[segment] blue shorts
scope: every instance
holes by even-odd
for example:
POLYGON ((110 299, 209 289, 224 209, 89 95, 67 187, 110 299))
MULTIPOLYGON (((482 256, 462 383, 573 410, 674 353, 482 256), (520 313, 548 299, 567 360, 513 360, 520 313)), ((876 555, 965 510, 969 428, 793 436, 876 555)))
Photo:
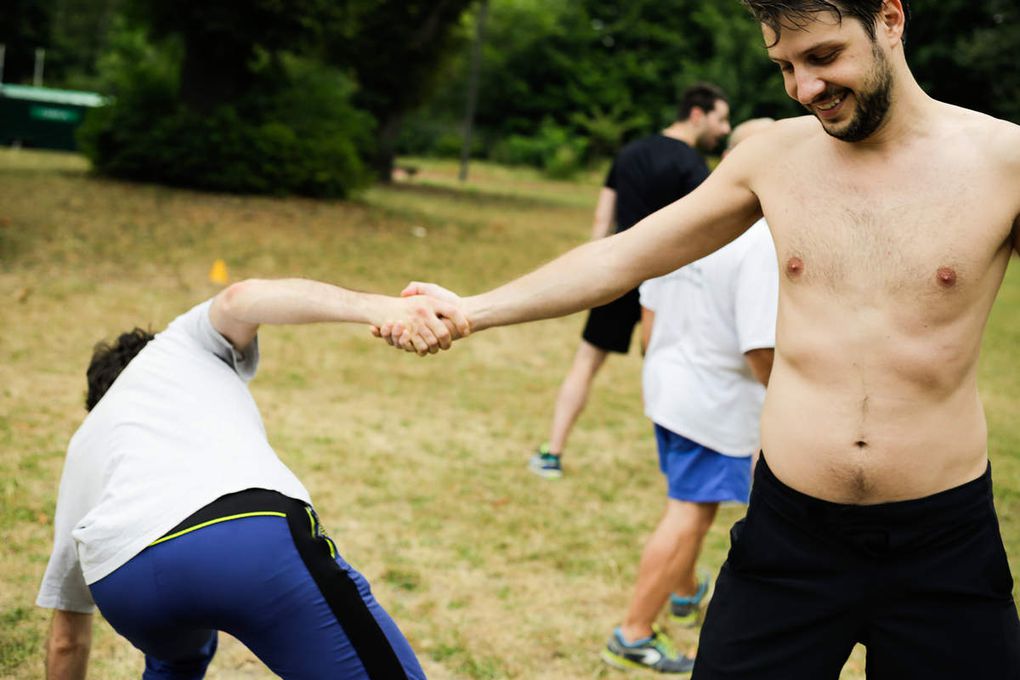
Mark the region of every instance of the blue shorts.
POLYGON ((305 504, 270 491, 250 490, 226 496, 210 504, 106 577, 89 586, 95 602, 110 625, 147 656, 143 680, 199 680, 216 651, 217 630, 228 632, 252 650, 273 672, 289 680, 320 680, 327 677, 345 680, 424 680, 425 676, 407 640, 373 596, 365 579, 340 557, 332 540, 322 532, 314 512, 305 504))
POLYGON ((668 497, 675 500, 702 503, 733 501, 747 504, 750 492, 752 456, 735 457, 723 455, 656 424, 654 424, 659 455, 660 469, 667 478, 668 497))

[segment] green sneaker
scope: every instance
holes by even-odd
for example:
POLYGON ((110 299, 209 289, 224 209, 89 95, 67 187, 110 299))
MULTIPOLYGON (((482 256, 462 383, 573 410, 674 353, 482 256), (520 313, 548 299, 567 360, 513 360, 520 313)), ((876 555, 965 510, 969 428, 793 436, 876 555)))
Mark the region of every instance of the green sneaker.
POLYGON ((685 597, 670 595, 670 621, 686 627, 696 626, 709 589, 711 580, 709 576, 703 574, 694 595, 685 597))
POLYGON ((694 660, 680 653, 668 638, 657 626, 653 626, 653 636, 633 643, 625 643, 619 628, 615 629, 601 654, 601 658, 606 664, 623 670, 634 669, 646 669, 666 674, 689 674, 694 666, 694 660))
POLYGON ((549 450, 548 444, 542 444, 530 459, 529 464, 529 469, 536 474, 547 479, 560 479, 563 475, 561 464, 561 456, 556 454, 552 454, 549 450))

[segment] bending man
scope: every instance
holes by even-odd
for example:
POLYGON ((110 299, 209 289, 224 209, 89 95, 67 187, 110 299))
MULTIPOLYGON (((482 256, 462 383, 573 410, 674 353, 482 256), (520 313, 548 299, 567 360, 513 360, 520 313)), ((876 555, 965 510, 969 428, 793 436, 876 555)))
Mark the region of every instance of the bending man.
POLYGON ((87 417, 70 441, 57 501, 54 546, 36 603, 55 609, 47 649, 47 680, 85 678, 95 604, 113 627, 146 655, 145 680, 202 678, 216 649, 218 629, 236 636, 278 675, 290 679, 390 680, 425 677, 406 639, 372 595, 366 580, 343 559, 317 519, 307 490, 270 448, 260 414, 247 386, 259 363, 257 329, 263 323, 357 322, 378 324, 397 315, 419 318, 434 348, 449 344, 449 333, 435 314, 459 318, 448 304, 417 298, 402 300, 352 292, 327 284, 304 280, 248 281, 237 283, 182 315, 155 337, 139 329, 122 335, 113 346, 98 346, 88 369, 87 417))

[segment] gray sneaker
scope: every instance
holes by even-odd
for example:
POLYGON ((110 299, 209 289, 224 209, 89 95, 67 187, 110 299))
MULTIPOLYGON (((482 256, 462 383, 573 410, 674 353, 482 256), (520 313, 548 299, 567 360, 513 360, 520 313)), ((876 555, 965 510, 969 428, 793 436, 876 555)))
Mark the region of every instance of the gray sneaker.
POLYGON ((670 596, 670 621, 686 627, 693 627, 697 625, 711 584, 711 578, 706 574, 701 577, 694 595, 686 597, 679 597, 674 594, 670 596))
POLYGON ((694 660, 680 653, 668 638, 657 626, 653 626, 653 636, 631 644, 624 642, 619 628, 615 629, 601 655, 601 659, 608 665, 621 669, 645 669, 667 674, 689 674, 694 666, 694 660))
POLYGON ((536 474, 547 479, 560 479, 563 475, 560 455, 552 454, 549 450, 548 444, 542 444, 529 461, 529 469, 536 474))

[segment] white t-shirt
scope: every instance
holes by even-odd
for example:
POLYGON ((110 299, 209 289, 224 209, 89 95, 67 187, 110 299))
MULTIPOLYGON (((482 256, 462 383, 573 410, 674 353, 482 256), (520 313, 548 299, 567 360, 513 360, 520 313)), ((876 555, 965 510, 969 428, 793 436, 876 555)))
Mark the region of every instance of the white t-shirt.
POLYGON ((36 601, 39 606, 88 613, 95 608, 88 586, 117 569, 188 516, 222 495, 250 488, 270 489, 310 503, 308 492, 292 472, 280 461, 268 442, 261 416, 247 385, 258 365, 257 341, 240 354, 213 327, 209 318, 209 300, 177 318, 138 353, 84 420, 71 439, 60 484, 56 509, 54 548, 36 601))
POLYGON ((759 449, 759 418, 766 388, 754 378, 743 354, 751 349, 774 348, 778 293, 778 269, 775 248, 766 223, 762 219, 741 236, 718 251, 662 277, 649 280, 640 286, 640 304, 656 313, 643 367, 645 414, 656 424, 728 456, 747 456, 759 449))

